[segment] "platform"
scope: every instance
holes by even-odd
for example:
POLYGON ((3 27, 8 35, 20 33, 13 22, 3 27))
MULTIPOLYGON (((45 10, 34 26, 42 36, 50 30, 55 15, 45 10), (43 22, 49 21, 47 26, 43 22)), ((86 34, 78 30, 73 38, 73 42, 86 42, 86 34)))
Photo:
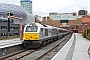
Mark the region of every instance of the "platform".
POLYGON ((23 50, 22 44, 22 40, 19 39, 21 38, 17 38, 13 39, 5 40, 0 40, 0 58, 2 58, 9 55, 10 54, 14 53, 15 52, 19 52, 17 51, 23 50))
POLYGON ((13 39, 3 40, 0 40, 0 49, 3 48, 9 47, 15 45, 21 44, 22 42, 23 41, 19 39, 21 38, 17 38, 13 39))
POLYGON ((77 33, 73 33, 72 37, 71 38, 64 46, 51 60, 90 60, 90 58, 88 54, 88 50, 90 43, 90 41, 84 38, 83 37, 82 35, 77 33))

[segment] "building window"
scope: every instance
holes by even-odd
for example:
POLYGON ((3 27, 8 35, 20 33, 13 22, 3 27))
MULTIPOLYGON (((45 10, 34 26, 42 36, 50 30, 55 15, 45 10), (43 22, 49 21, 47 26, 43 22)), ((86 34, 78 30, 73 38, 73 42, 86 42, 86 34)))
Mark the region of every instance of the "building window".
POLYGON ((18 35, 18 33, 14 33, 14 35, 18 35))
POLYGON ((7 26, 1 26, 1 29, 7 29, 7 26))
POLYGON ((1 36, 7 36, 7 33, 1 33, 1 36))
POLYGON ((3 36, 3 33, 1 33, 1 36, 3 36))

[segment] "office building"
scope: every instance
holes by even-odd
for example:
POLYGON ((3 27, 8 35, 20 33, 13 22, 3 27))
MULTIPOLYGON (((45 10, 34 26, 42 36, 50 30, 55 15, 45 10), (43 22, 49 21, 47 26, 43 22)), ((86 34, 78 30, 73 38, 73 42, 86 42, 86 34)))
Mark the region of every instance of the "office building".
POLYGON ((79 10, 78 13, 78 15, 87 15, 88 13, 88 11, 86 10, 79 10))
POLYGON ((32 1, 30 0, 21 0, 20 2, 22 7, 29 13, 32 14, 32 1))

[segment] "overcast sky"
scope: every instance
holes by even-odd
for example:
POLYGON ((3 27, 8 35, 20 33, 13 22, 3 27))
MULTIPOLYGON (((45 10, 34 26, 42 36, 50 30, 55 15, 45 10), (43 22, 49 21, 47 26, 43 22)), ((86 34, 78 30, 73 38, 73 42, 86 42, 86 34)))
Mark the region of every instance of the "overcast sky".
MULTIPOLYGON (((50 13, 48 12, 53 12, 64 13, 68 13, 72 12, 70 13, 74 12, 78 12, 78 10, 83 9, 88 11, 89 14, 90 12, 90 0, 32 0, 33 7, 32 5, 33 9, 33 14, 35 15, 46 16, 50 13)), ((20 5, 20 0, 1 0, 0 3, 7 3, 11 4, 20 5)))

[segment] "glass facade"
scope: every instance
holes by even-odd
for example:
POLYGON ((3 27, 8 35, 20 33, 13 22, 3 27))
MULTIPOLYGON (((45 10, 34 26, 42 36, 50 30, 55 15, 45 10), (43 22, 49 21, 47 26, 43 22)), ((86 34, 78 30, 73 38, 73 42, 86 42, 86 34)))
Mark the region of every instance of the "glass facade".
POLYGON ((23 17, 26 16, 26 11, 22 8, 20 6, 9 4, 0 4, 0 17, 2 15, 6 17, 7 15, 6 14, 10 12, 15 14, 15 15, 20 17, 23 16, 23 17))
POLYGON ((23 0, 19 2, 21 3, 21 5, 28 13, 32 14, 32 1, 30 0, 23 0))
MULTIPOLYGON (((30 23, 31 22, 35 22, 35 18, 32 14, 28 14, 28 12, 23 8, 19 6, 11 4, 8 4, 0 3, 0 17, 5 18, 7 18, 7 13, 10 13, 8 12, 15 14, 13 15, 20 18, 21 16, 23 19, 23 23, 24 25, 30 23)), ((19 23, 19 20, 17 19, 13 19, 14 21, 14 23, 19 23)))

